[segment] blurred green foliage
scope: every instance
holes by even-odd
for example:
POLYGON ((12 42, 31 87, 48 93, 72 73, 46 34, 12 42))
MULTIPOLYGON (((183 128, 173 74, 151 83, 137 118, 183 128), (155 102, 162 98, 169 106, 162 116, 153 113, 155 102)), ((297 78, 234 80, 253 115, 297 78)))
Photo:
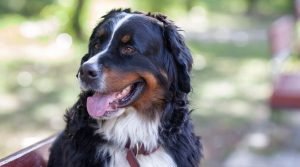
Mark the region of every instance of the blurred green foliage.
POLYGON ((61 26, 61 30, 69 33, 78 39, 82 39, 84 38, 82 25, 85 25, 86 21, 85 20, 86 14, 85 10, 86 4, 89 4, 89 0, 11 0, 7 1, 0 1, 0 17, 4 18, 4 23, 0 23, 0 26, 4 26, 7 24, 14 24, 16 19, 18 24, 21 20, 30 19, 44 19, 54 17, 59 20, 61 26))
POLYGON ((220 11, 234 13, 258 14, 265 15, 280 14, 288 12, 292 10, 293 2, 292 0, 202 0, 198 2, 210 10, 215 11, 220 11))
POLYGON ((132 0, 134 5, 140 8, 145 9, 151 11, 155 11, 166 12, 171 11, 175 8, 180 11, 184 10, 189 11, 195 6, 200 6, 204 7, 210 11, 217 12, 224 12, 246 14, 259 14, 263 15, 280 14, 288 12, 292 10, 293 6, 293 1, 291 0, 233 0, 154 0, 148 1, 132 0))
MULTIPOLYGON (((12 20, 20 20, 30 18, 45 18, 54 17, 59 19, 62 31, 66 31, 78 39, 86 39, 87 37, 84 33, 83 29, 86 29, 87 18, 86 11, 91 3, 91 0, 10 0, 8 1, 0 1, 0 17, 3 16, 9 17, 9 19, 4 19, 0 25, 0 26, 6 23, 13 23, 12 20)), ((283 13, 291 13, 293 6, 293 0, 214 0, 147 0, 143 1, 139 0, 130 0, 131 4, 131 7, 145 11, 162 12, 168 15, 175 16, 175 17, 186 13, 190 11, 195 7, 200 7, 204 8, 208 11, 222 13, 247 14, 263 16, 274 15, 279 15, 283 13)))
POLYGON ((7 14, 12 14, 16 13, 20 14, 24 16, 34 16, 38 14, 46 6, 54 3, 56 1, 54 0, 4 0, 0 1, 0 15, 7 14))

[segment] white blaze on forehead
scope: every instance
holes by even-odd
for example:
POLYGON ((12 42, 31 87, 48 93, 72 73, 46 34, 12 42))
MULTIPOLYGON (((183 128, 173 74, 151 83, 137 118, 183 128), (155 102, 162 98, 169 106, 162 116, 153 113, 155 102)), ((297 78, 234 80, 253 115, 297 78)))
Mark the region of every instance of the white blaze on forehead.
POLYGON ((97 65, 98 58, 105 53, 106 53, 109 48, 111 44, 113 39, 116 32, 121 26, 124 22, 125 22, 131 17, 132 17, 133 14, 129 14, 124 13, 120 14, 121 18, 115 21, 113 21, 113 30, 110 37, 109 41, 104 49, 95 55, 90 58, 89 60, 84 63, 85 64, 92 64, 97 65))

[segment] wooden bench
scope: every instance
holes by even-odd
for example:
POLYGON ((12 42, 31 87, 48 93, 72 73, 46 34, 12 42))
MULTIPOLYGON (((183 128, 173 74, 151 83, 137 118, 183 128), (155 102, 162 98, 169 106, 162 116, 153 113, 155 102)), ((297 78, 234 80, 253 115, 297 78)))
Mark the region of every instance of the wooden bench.
POLYGON ((271 97, 270 104, 272 108, 300 108, 300 74, 296 73, 294 74, 286 74, 282 75, 279 79, 274 85, 273 91, 271 97))
POLYGON ((283 69, 284 65, 287 61, 291 55, 291 52, 293 48, 293 43, 295 35, 295 24, 296 18, 291 16, 283 16, 277 20, 271 25, 268 36, 269 40, 272 57, 272 68, 273 88, 272 93, 270 99, 270 106, 273 108, 300 108, 300 71, 294 72, 285 72, 283 69))
POLYGON ((0 167, 46 167, 47 165, 49 154, 49 149, 51 145, 56 138, 56 135, 55 135, 26 148, 19 151, 5 158, 1 159, 0 160, 0 167))

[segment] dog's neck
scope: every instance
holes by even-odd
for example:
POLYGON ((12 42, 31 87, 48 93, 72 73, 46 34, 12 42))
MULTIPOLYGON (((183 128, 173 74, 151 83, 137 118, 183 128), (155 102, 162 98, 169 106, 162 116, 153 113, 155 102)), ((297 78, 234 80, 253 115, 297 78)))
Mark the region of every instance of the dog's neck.
POLYGON ((130 107, 126 109, 126 110, 121 116, 108 120, 102 121, 98 121, 99 128, 96 133, 103 135, 108 141, 112 141, 111 144, 124 149, 129 140, 130 142, 130 147, 134 147, 137 144, 143 144, 144 148, 149 151, 154 149, 158 147, 158 130, 160 122, 160 118, 158 112, 153 119, 146 119, 142 114, 138 113, 135 109, 130 107))

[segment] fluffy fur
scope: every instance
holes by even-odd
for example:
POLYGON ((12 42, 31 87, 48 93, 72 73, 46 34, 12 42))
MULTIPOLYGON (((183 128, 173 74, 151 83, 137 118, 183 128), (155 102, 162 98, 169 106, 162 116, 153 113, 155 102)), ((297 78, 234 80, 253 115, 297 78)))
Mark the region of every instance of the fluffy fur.
POLYGON ((192 57, 182 37, 178 32, 178 28, 164 16, 159 14, 146 14, 139 12, 132 12, 128 9, 123 10, 113 10, 103 17, 102 21, 95 27, 91 36, 88 53, 82 59, 78 74, 82 91, 77 102, 67 112, 65 116, 66 125, 65 129, 59 136, 52 147, 48 167, 108 167, 129 166, 126 156, 126 145, 130 140, 130 148, 136 147, 140 143, 149 151, 159 148, 147 156, 140 154, 135 156, 141 167, 194 167, 199 166, 202 155, 202 146, 199 138, 194 134, 189 111, 187 95, 191 89, 189 73, 192 65, 192 57), (126 87, 137 82, 142 82, 143 89, 136 97, 132 97, 133 101, 123 106, 119 106, 112 112, 106 112, 100 116, 90 115, 87 108, 87 99, 98 93, 104 95, 122 90, 126 87), (85 72, 87 66, 89 66, 89 71, 85 72))

